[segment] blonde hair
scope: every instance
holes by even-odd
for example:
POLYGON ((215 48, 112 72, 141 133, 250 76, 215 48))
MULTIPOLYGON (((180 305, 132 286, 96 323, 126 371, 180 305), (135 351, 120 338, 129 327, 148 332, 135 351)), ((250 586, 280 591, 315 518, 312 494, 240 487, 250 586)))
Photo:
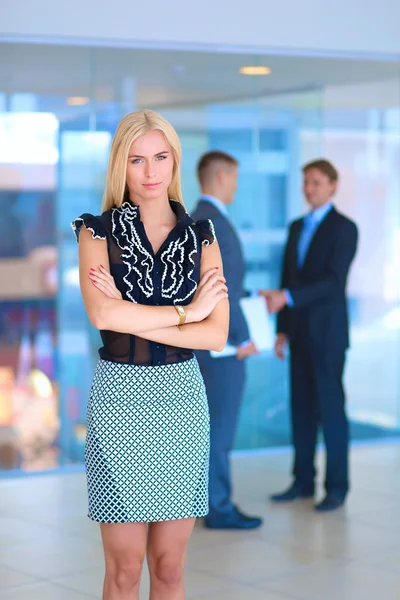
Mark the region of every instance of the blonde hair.
POLYGON ((151 110, 140 110, 128 114, 121 120, 114 135, 108 164, 106 184, 102 204, 102 211, 106 211, 115 206, 120 207, 124 201, 127 189, 126 178, 126 173, 129 150, 133 142, 147 132, 156 130, 161 132, 171 148, 174 161, 172 180, 168 189, 168 196, 184 205, 182 196, 180 176, 181 146, 177 132, 167 120, 159 114, 151 110))

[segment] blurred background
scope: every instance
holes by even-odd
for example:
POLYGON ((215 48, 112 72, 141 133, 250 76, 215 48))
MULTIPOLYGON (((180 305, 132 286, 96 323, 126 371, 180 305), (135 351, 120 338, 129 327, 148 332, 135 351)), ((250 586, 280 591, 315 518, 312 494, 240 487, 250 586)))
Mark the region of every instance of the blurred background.
MULTIPOLYGON (((69 222, 84 211, 99 214, 111 139, 120 118, 134 109, 153 108, 170 120, 179 133, 183 149, 183 191, 189 213, 198 199, 195 164, 204 151, 217 148, 233 154, 240 162, 239 191, 229 214, 243 241, 247 267, 247 288, 251 289, 277 287, 288 222, 305 211, 301 190, 301 164, 322 156, 333 162, 342 176, 336 206, 357 222, 362 237, 349 284, 352 342, 346 373, 352 440, 373 440, 400 435, 400 57, 386 46, 395 25, 389 17, 386 32, 379 30, 376 43, 365 34, 337 36, 336 52, 332 39, 328 15, 311 25, 304 12, 303 46, 298 48, 296 33, 303 26, 294 13, 294 24, 272 28, 264 39, 262 24, 252 21, 254 28, 245 33, 249 18, 235 16, 236 29, 209 13, 208 22, 203 15, 192 28, 197 38, 173 41, 180 23, 156 2, 155 19, 127 23, 118 0, 111 22, 108 7, 96 26, 93 3, 74 1, 51 17, 24 12, 17 0, 0 22, 0 140, 0 472, 4 476, 42 470, 82 468, 87 398, 100 340, 85 314, 78 284, 77 247, 69 222)), ((289 445, 287 364, 277 362, 269 351, 248 361, 249 378, 235 447, 250 450, 289 445)), ((191 31, 179 28, 181 37, 190 38, 191 31)))

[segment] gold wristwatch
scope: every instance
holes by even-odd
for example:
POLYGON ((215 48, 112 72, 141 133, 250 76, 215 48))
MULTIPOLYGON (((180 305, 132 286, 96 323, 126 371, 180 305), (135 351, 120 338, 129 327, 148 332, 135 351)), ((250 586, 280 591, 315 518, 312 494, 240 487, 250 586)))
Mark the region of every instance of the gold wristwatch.
POLYGON ((181 306, 175 305, 175 308, 178 314, 180 319, 179 321, 178 328, 182 331, 186 320, 187 314, 183 306, 181 306))

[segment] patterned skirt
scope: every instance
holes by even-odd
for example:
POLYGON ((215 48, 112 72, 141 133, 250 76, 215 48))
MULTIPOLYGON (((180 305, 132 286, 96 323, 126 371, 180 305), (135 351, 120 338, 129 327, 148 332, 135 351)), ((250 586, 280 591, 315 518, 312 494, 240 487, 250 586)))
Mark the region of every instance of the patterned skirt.
POLYGON ((152 522, 205 516, 208 512, 209 426, 209 414, 204 384, 197 362, 195 358, 180 363, 151 367, 117 363, 99 360, 92 385, 88 408, 87 429, 85 456, 89 504, 89 517, 94 521, 106 523, 133 522, 152 522))

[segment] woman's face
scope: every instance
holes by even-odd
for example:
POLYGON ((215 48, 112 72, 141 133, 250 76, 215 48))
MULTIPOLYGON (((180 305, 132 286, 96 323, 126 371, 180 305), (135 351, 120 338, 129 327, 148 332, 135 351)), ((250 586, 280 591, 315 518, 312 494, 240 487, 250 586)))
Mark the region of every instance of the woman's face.
POLYGON ((168 198, 168 189, 172 179, 174 160, 171 148, 160 131, 151 131, 146 133, 134 141, 129 150, 126 174, 126 179, 130 194, 130 198, 136 203, 145 202, 143 201, 164 197, 168 198))

